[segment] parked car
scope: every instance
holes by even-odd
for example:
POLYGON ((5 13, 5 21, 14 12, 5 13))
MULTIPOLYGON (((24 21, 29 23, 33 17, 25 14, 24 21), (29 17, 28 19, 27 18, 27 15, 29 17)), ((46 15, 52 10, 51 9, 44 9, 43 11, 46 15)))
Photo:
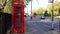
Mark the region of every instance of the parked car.
POLYGON ((24 14, 24 17, 30 16, 28 14, 24 14))
POLYGON ((39 18, 44 19, 45 19, 45 17, 43 15, 39 18))

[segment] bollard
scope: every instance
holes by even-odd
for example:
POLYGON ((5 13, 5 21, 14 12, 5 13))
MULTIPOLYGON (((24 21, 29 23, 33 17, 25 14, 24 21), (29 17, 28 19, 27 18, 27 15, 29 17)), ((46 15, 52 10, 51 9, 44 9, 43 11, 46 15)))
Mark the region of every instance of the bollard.
POLYGON ((59 21, 59 29, 60 27, 60 19, 59 21))

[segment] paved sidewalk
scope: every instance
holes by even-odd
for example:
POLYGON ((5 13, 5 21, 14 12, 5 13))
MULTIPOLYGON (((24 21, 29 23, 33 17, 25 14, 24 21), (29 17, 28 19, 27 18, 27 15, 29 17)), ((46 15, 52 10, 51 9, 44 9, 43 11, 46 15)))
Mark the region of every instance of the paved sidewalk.
POLYGON ((46 34, 60 34, 60 31, 52 30, 54 31, 50 31, 44 33, 46 34))
POLYGON ((26 32, 23 34, 60 34, 60 31, 55 30, 51 30, 46 32, 47 31, 42 32, 36 31, 38 30, 34 30, 30 32, 26 32))
POLYGON ((44 23, 34 22, 31 23, 31 22, 28 23, 27 21, 25 24, 25 33, 23 34, 60 34, 60 29, 56 28, 52 31, 53 30, 49 30, 52 28, 47 26, 50 26, 44 23))

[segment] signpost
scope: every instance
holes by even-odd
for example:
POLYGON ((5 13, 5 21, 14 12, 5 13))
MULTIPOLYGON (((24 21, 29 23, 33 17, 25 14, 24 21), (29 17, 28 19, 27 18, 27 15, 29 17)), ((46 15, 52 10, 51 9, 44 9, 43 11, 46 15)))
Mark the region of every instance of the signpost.
POLYGON ((52 21, 52 29, 50 30, 54 30, 53 26, 54 22, 54 0, 52 0, 52 15, 51 13, 52 21))
POLYGON ((31 1, 31 20, 32 18, 32 0, 31 1))
POLYGON ((54 20, 54 0, 48 0, 49 3, 52 3, 52 8, 51 19, 52 26, 51 30, 54 30, 53 26, 54 22, 53 24, 54 20))

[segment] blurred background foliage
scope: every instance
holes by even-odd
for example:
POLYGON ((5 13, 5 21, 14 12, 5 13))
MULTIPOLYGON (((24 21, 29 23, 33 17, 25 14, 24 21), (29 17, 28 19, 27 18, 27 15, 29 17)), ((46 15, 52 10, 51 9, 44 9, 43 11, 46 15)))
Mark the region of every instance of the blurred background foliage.
POLYGON ((33 0, 24 0, 24 6, 26 7, 29 3, 30 2, 33 0))
MULTIPOLYGON (((2 0, 0 2, 0 9, 3 8, 3 5, 5 1, 7 1, 7 2, 5 6, 3 11, 5 12, 3 13, 9 13, 10 15, 11 11, 11 8, 12 0, 2 0)), ((39 14, 39 15, 44 13, 44 11, 49 11, 48 12, 48 14, 51 14, 52 8, 52 3, 45 9, 47 10, 44 10, 44 9, 40 7, 36 9, 34 9, 33 8, 32 13, 36 13, 39 14)), ((60 14, 59 12, 60 6, 60 2, 56 1, 54 3, 54 15, 60 14)), ((30 0, 24 0, 24 7, 25 5, 24 9, 29 3, 30 2, 32 1, 30 0)))
POLYGON ((6 4, 6 6, 4 8, 4 13, 8 13, 11 14, 11 8, 12 4, 11 6, 12 2, 13 1, 9 0, 6 4))
MULTIPOLYGON (((47 6, 47 8, 42 7, 44 8, 40 7, 36 9, 33 9, 32 12, 32 14, 37 13, 39 15, 43 15, 41 14, 45 13, 46 10, 48 14, 51 15, 52 9, 52 3, 48 3, 50 4, 47 6)), ((56 0, 54 0, 54 15, 56 15, 60 14, 60 10, 59 12, 60 8, 60 2, 56 0)), ((31 2, 31 0, 27 0, 30 1, 28 2, 25 0, 25 6, 26 4, 25 8, 29 3, 30 2, 31 2)))
MULTIPOLYGON (((33 9, 32 12, 33 13, 41 14, 45 12, 46 11, 49 13, 47 14, 51 14, 52 8, 52 2, 46 9, 45 11, 42 7, 41 9, 41 7, 37 9, 33 9)), ((56 2, 58 1, 54 2, 54 15, 60 14, 59 12, 60 8, 60 2, 56 2)))
POLYGON ((11 8, 12 0, 0 0, 0 9, 2 9, 4 13, 12 14, 11 13, 11 8))

